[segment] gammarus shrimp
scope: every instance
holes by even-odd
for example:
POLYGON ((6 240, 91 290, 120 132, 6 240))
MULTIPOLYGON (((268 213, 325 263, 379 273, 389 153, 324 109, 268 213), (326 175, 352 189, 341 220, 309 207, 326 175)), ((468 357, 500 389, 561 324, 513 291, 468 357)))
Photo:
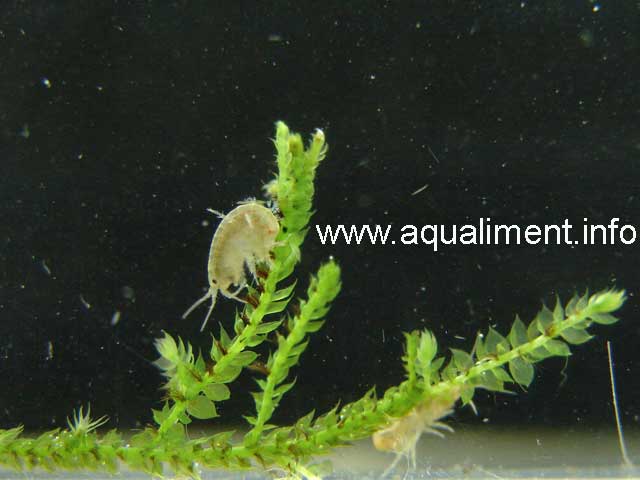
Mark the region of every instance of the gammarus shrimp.
POLYGON ((211 302, 208 312, 200 330, 204 330, 214 308, 218 292, 226 297, 242 301, 237 296, 240 291, 248 285, 245 276, 245 267, 255 278, 257 263, 271 263, 270 252, 276 244, 276 237, 280 228, 279 221, 271 210, 257 201, 247 201, 242 203, 226 215, 213 211, 222 219, 213 237, 210 248, 208 263, 208 278, 209 288, 205 295, 199 299, 183 314, 182 318, 186 318, 193 310, 210 298, 211 302), (233 284, 237 287, 234 291, 229 290, 233 284))
POLYGON ((375 448, 380 451, 392 452, 396 454, 396 458, 383 474, 382 477, 386 476, 397 464, 401 457, 405 457, 413 469, 416 465, 416 445, 423 433, 427 433, 444 436, 439 430, 453 432, 453 429, 439 420, 451 414, 453 405, 457 399, 459 394, 455 392, 455 398, 441 397, 429 399, 415 407, 403 416, 392 420, 389 426, 374 433, 372 439, 375 448))

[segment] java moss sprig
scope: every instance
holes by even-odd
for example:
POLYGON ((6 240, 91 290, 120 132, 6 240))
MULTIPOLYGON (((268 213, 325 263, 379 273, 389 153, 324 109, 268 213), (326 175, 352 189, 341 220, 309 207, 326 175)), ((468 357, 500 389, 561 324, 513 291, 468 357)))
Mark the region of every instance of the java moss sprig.
POLYGON ((463 404, 471 403, 477 387, 501 393, 509 383, 526 388, 534 378, 534 363, 549 357, 570 355, 570 347, 592 339, 587 329, 594 323, 609 324, 618 320, 612 315, 625 301, 624 291, 608 290, 592 295, 575 296, 564 307, 558 300, 552 312, 545 306, 527 327, 517 316, 508 335, 504 336, 490 328, 486 335, 479 335, 470 353, 452 348, 445 367, 445 356, 437 356, 438 345, 433 334, 425 330, 405 334, 404 366, 407 378, 397 386, 387 389, 379 399, 373 387, 360 399, 316 417, 313 410, 292 425, 278 427, 268 423, 285 393, 295 386, 289 371, 299 362, 313 332, 321 328, 333 300, 340 291, 340 267, 332 260, 323 265, 311 280, 306 299, 299 299, 295 313, 286 313, 295 295, 296 281, 288 280, 299 260, 302 245, 312 213, 315 171, 327 152, 322 131, 316 131, 306 149, 299 135, 291 133, 283 122, 276 123, 277 178, 264 188, 283 214, 270 268, 248 292, 248 301, 237 315, 230 334, 222 324, 207 353, 195 352, 190 344, 167 333, 155 343, 160 357, 156 363, 166 378, 164 406, 152 412, 158 428, 149 426, 126 440, 114 429, 101 436, 96 431, 106 418, 94 420, 80 408, 69 421, 69 429, 57 429, 33 438, 23 438, 21 427, 0 431, 0 464, 15 468, 116 470, 120 464, 158 476, 168 471, 198 479, 201 468, 245 469, 250 468, 278 468, 298 477, 315 478, 326 471, 326 465, 312 462, 335 447, 384 431, 413 412, 431 412, 434 419, 451 409, 460 398, 463 404), (232 442, 232 431, 194 438, 187 436, 188 425, 195 419, 211 419, 218 416, 216 403, 229 399, 234 390, 227 386, 259 360, 258 347, 275 334, 277 348, 259 365, 267 377, 255 379, 260 390, 253 392, 256 414, 244 416, 251 428, 241 441, 232 442), (278 317, 266 320, 270 314, 278 317))
POLYGON ((278 291, 277 284, 290 276, 300 257, 300 249, 311 214, 316 169, 326 154, 324 134, 318 129, 312 137, 309 148, 305 150, 301 136, 297 134, 291 134, 284 122, 277 122, 275 142, 276 147, 278 171, 276 178, 265 188, 282 213, 281 230, 277 238, 278 245, 274 250, 274 259, 267 277, 260 284, 260 292, 251 288, 249 296, 258 296, 253 301, 246 304, 241 314, 236 315, 234 326, 235 335, 232 339, 221 325, 219 338, 213 338, 210 356, 213 366, 208 368, 201 356, 194 360, 190 345, 177 344, 167 333, 156 345, 161 357, 159 365, 169 379, 166 388, 168 392, 168 402, 162 412, 154 412, 154 417, 159 424, 159 430, 162 434, 178 422, 188 425, 191 416, 200 419, 209 419, 217 416, 215 402, 230 399, 230 392, 223 384, 233 382, 243 369, 255 361, 258 355, 247 348, 258 346, 264 342, 270 332, 278 328, 282 321, 264 322, 265 316, 282 312, 288 305, 296 282, 278 291), (173 357, 168 359, 167 352, 173 357))
POLYGON ((289 333, 285 336, 278 335, 278 347, 275 353, 268 358, 267 365, 269 372, 266 380, 258 379, 256 380, 262 391, 253 393, 257 412, 257 417, 245 417, 253 427, 245 437, 245 444, 250 446, 255 445, 283 395, 293 387, 295 380, 289 383, 283 384, 288 375, 290 368, 298 364, 301 355, 306 348, 309 340, 306 335, 319 330, 324 322, 323 319, 328 311, 332 302, 340 290, 340 270, 335 262, 331 261, 320 267, 317 277, 313 278, 308 289, 308 301, 301 301, 298 314, 287 319, 289 333))
MULTIPOLYGON (((513 343, 496 340, 505 338, 493 329, 476 341, 474 353, 454 350, 447 366, 443 368, 445 357, 436 357, 438 348, 435 337, 428 330, 406 333, 406 353, 404 357, 407 379, 396 387, 389 388, 381 399, 376 399, 374 390, 370 390, 359 400, 319 417, 313 423, 308 417, 294 428, 288 427, 274 430, 261 444, 278 443, 280 451, 294 451, 298 458, 309 458, 354 440, 365 438, 389 424, 390 419, 402 417, 417 406, 431 403, 441 409, 452 408, 461 396, 464 404, 471 402, 476 388, 505 393, 504 383, 528 385, 533 377, 533 364, 545 358, 570 355, 568 343, 579 344, 590 334, 586 331, 593 323, 610 324, 618 321, 611 313, 621 307, 626 298, 622 290, 607 290, 593 295, 574 296, 562 310, 556 306, 554 319, 549 323, 548 308, 544 307, 525 330, 532 336, 523 341, 521 336, 509 335, 513 343), (531 369, 531 377, 522 377, 520 373, 509 374, 502 366, 512 363, 517 358, 531 369)), ((523 324, 517 317, 511 330, 520 331, 523 324)))

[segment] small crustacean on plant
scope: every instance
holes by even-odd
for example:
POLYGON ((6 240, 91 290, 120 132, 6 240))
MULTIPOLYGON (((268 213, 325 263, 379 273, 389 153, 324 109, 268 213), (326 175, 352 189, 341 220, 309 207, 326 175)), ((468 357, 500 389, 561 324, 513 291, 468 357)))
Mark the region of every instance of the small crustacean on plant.
POLYGON ((382 475, 383 478, 395 467, 401 458, 405 457, 412 468, 416 467, 416 445, 423 433, 427 433, 444 436, 439 430, 453 432, 453 429, 439 420, 451 414, 453 405, 459 396, 458 392, 454 392, 454 399, 447 396, 431 398, 415 407, 402 417, 394 418, 387 427, 374 433, 372 439, 374 446, 377 450, 396 453, 396 458, 382 475))
POLYGON ((256 278, 256 264, 261 263, 271 264, 270 253, 276 244, 276 237, 280 229, 279 221, 271 210, 259 202, 254 200, 243 202, 226 215, 210 210, 222 219, 213 237, 210 248, 208 263, 208 277, 209 287, 207 293, 199 299, 183 314, 182 318, 186 318, 193 310, 210 298, 212 302, 201 328, 201 332, 205 328, 215 305, 218 292, 226 297, 242 301, 237 295, 247 284, 245 273, 245 267, 256 278), (229 290, 232 285, 238 286, 234 291, 229 290))

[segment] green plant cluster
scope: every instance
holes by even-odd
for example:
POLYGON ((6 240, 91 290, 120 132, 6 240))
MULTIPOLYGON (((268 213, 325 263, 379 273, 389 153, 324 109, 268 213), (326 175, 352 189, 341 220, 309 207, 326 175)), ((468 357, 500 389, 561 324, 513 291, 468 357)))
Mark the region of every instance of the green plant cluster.
POLYGON ((152 413, 156 424, 126 439, 114 429, 100 436, 96 430, 106 419, 91 420, 89 413, 76 412, 67 429, 55 429, 32 439, 23 436, 21 427, 0 431, 0 464, 15 468, 76 469, 116 470, 121 464, 159 476, 169 471, 198 479, 201 469, 277 468, 297 477, 315 478, 326 471, 325 463, 313 463, 319 455, 381 430, 416 407, 430 402, 452 407, 460 399, 463 404, 471 404, 476 387, 504 393, 507 384, 527 387, 534 378, 534 363, 549 357, 570 355, 570 346, 590 340, 588 329, 593 323, 610 324, 617 320, 611 314, 625 301, 624 291, 611 290, 574 297, 563 307, 558 299, 552 312, 545 306, 527 327, 517 316, 507 337, 490 328, 486 335, 478 335, 470 353, 452 348, 449 357, 437 356, 437 340, 428 330, 407 333, 403 359, 407 378, 378 397, 373 387, 356 401, 317 416, 313 410, 288 427, 269 423, 283 396, 296 384, 289 371, 298 364, 312 334, 320 329, 340 288, 340 267, 331 259, 312 277, 304 299, 293 299, 296 282, 289 279, 298 260, 312 211, 315 173, 326 152, 324 133, 316 130, 306 150, 299 135, 291 133, 283 122, 276 123, 277 177, 264 188, 282 213, 281 226, 269 271, 249 289, 246 305, 235 316, 231 333, 220 324, 218 335, 213 335, 208 353, 196 352, 190 344, 167 333, 155 343, 160 357, 156 363, 166 379, 164 405, 152 413), (195 420, 211 420, 218 416, 217 405, 235 395, 231 384, 245 370, 256 373, 255 413, 245 416, 249 429, 241 440, 234 440, 232 431, 194 438, 187 435, 188 425, 195 420), (273 352, 267 352, 262 344, 268 339, 276 343, 273 352))

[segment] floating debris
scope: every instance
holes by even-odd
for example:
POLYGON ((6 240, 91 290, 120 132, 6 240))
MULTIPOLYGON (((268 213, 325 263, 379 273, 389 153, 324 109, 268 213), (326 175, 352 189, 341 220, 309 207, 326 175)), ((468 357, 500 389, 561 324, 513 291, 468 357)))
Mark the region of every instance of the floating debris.
POLYGON ((420 193, 426 189, 427 189, 429 185, 427 184, 425 184, 425 185, 421 187, 412 193, 411 195, 414 196, 420 193))
POLYGON ((82 294, 79 295, 80 300, 83 305, 87 310, 92 308, 92 305, 84 298, 82 294))
POLYGON ((121 316, 121 312, 117 310, 113 313, 110 323, 112 327, 118 324, 120 320, 121 316))
POLYGON ((18 136, 28 139, 30 136, 30 130, 28 124, 24 124, 20 131, 18 132, 18 136))
POLYGON ((51 276, 52 273, 51 270, 44 259, 41 261, 41 265, 45 273, 49 276, 51 276))
POLYGON ((135 292, 133 288, 129 286, 123 286, 121 289, 121 295, 127 300, 132 301, 130 302, 135 302, 135 292))

